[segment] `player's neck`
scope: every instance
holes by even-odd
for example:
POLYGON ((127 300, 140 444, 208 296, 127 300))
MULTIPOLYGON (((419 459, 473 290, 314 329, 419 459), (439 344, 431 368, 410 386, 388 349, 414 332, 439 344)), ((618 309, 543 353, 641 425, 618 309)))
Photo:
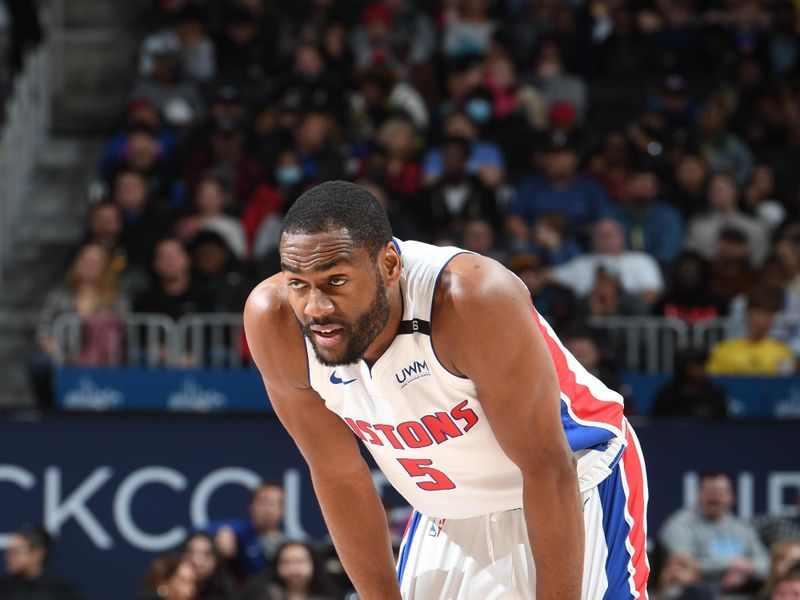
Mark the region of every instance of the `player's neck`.
POLYGON ((364 353, 362 358, 369 367, 373 366, 389 347, 392 343, 397 334, 403 314, 403 298, 400 285, 398 284, 387 290, 389 306, 389 317, 386 324, 380 333, 370 345, 364 353))

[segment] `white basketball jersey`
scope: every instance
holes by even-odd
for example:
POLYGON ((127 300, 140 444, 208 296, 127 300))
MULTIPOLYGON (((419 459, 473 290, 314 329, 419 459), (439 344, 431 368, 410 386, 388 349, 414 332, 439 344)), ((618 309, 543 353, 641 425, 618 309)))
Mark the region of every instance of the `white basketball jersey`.
MULTIPOLYGON (((522 507, 522 477, 518 468, 501 449, 483 412, 473 381, 451 374, 438 360, 431 339, 431 315, 435 289, 442 269, 456 255, 465 251, 455 248, 441 248, 420 242, 397 242, 404 268, 400 282, 404 306, 400 331, 390 346, 371 368, 363 361, 346 366, 328 367, 318 362, 307 339, 311 387, 320 394, 328 408, 340 416, 363 442, 391 483, 408 502, 424 515, 455 519, 522 507)), ((605 479, 623 447, 622 400, 583 369, 563 347, 541 317, 537 314, 562 384, 562 420, 571 448, 576 452, 580 485, 583 491, 605 479)))

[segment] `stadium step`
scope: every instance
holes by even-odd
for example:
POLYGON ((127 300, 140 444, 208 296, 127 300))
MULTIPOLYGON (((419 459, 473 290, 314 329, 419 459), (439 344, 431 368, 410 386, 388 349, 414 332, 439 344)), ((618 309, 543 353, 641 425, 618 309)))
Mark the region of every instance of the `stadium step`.
POLYGON ((105 0, 60 0, 61 10, 54 11, 54 26, 58 28, 59 33, 54 41, 53 69, 55 78, 53 105, 54 129, 60 132, 105 132, 117 122, 136 71, 136 54, 141 36, 141 4, 134 2, 109 2, 105 0))
POLYGON ((51 138, 44 144, 14 224, 11 248, 0 285, 0 362, 4 368, 4 374, 0 381, 0 410, 11 408, 32 408, 34 403, 28 384, 28 366, 35 350, 35 323, 45 294, 63 279, 69 257, 82 235, 88 200, 88 184, 95 176, 103 142, 100 138, 68 136, 51 138))
POLYGON ((136 23, 140 18, 142 10, 141 3, 133 2, 110 2, 106 0, 69 0, 63 2, 63 11, 64 25, 70 30, 87 30, 102 29, 111 27, 122 28, 136 23))

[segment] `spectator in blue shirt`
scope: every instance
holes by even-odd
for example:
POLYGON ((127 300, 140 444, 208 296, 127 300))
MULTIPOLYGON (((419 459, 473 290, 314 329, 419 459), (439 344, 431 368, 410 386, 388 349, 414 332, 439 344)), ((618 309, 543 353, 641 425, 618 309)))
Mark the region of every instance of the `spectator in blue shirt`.
MULTIPOLYGON (((480 139, 480 133, 478 125, 461 109, 456 109, 448 116, 444 124, 444 134, 449 137, 457 137, 465 139, 469 144, 470 152, 466 167, 468 175, 476 175, 484 186, 493 187, 501 183, 505 175, 505 162, 501 148, 495 143, 480 139)), ((432 189, 444 177, 444 151, 443 146, 430 149, 424 156, 422 167, 423 185, 432 189)))
POLYGON ((627 193, 622 204, 611 208, 610 215, 622 225, 625 231, 629 248, 633 250, 650 254, 661 264, 672 264, 681 252, 683 238, 683 220, 675 208, 657 199, 659 194, 659 181, 655 172, 647 168, 642 168, 635 171, 627 186, 627 193))
POLYGON ((217 522, 209 525, 206 530, 214 536, 215 545, 220 554, 229 561, 233 573, 243 580, 272 566, 278 548, 289 540, 282 530, 284 503, 284 494, 282 486, 278 482, 266 480, 254 490, 248 509, 249 519, 236 519, 217 522))
POLYGON ((542 160, 544 173, 540 175, 535 175, 522 181, 508 209, 507 227, 511 236, 524 245, 531 239, 532 230, 540 216, 547 213, 562 213, 568 216, 577 235, 588 234, 588 227, 607 212, 607 197, 602 188, 592 180, 577 173, 578 161, 578 154, 571 139, 563 135, 557 134, 547 140, 542 160))

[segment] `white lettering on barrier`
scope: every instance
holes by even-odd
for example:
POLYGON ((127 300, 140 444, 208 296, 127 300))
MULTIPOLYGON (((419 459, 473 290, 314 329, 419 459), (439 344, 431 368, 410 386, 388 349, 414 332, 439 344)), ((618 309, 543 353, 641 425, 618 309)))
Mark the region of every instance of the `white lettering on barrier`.
POLYGON ((58 534, 63 524, 71 518, 75 519, 95 545, 100 549, 108 550, 113 547, 113 541, 85 504, 91 496, 97 492, 112 476, 113 472, 111 468, 107 466, 99 467, 62 502, 61 497, 61 469, 52 466, 45 469, 44 493, 44 524, 48 531, 54 534, 58 534))
POLYGON ((133 472, 124 479, 120 485, 114 498, 113 507, 114 520, 120 534, 128 543, 141 550, 159 552, 175 547, 185 539, 187 532, 185 528, 177 525, 165 532, 158 534, 153 534, 142 531, 134 522, 132 512, 132 505, 134 497, 141 488, 147 485, 162 484, 176 491, 182 491, 186 489, 187 483, 186 477, 172 468, 160 466, 147 466, 133 472))
POLYGON ((742 472, 738 475, 737 488, 737 507, 739 517, 746 520, 751 520, 754 515, 754 481, 752 473, 748 472, 742 472))
POLYGON ((298 539, 305 539, 309 536, 302 526, 300 517, 301 495, 301 487, 302 479, 300 470, 291 468, 284 471, 283 485, 285 497, 284 504, 284 531, 289 538, 298 539))
MULTIPOLYGON (((35 486, 36 480, 33 474, 21 467, 14 465, 0 464, 0 482, 10 482, 25 490, 29 490, 35 486)), ((11 533, 2 533, 0 536, 0 549, 5 549, 8 545, 11 533)))
POLYGON ((768 513, 776 515, 794 513, 797 509, 797 503, 786 503, 784 490, 788 488, 795 488, 797 494, 800 495, 800 472, 775 472, 769 474, 767 480, 767 488, 768 496, 767 509, 768 513))
POLYGON ((224 467, 211 472, 200 481, 195 489, 190 502, 190 515, 192 525, 196 528, 202 528, 209 524, 208 505, 211 497, 216 490, 224 485, 237 484, 252 490, 256 488, 262 480, 260 476, 251 470, 239 467, 224 467))
MULTIPOLYGON (((176 545, 185 539, 189 527, 177 524, 167 531, 159 533, 143 532, 133 520, 132 505, 136 495, 143 486, 155 484, 165 485, 176 492, 186 492, 190 484, 185 475, 168 466, 154 465, 140 468, 128 474, 120 483, 113 499, 113 519, 122 541, 141 550, 162 551, 176 545)), ((110 466, 99 466, 67 496, 62 499, 62 469, 51 465, 45 469, 43 479, 44 509, 43 522, 49 531, 57 535, 65 523, 73 518, 96 547, 102 550, 110 550, 114 544, 112 538, 92 513, 89 505, 90 499, 114 476, 110 466)), ((239 485, 253 490, 262 478, 252 470, 232 466, 218 469, 209 473, 198 482, 189 499, 190 522, 193 527, 201 528, 209 522, 208 507, 213 494, 224 485, 239 485)), ((301 469, 285 469, 283 482, 286 495, 284 525, 288 535, 301 538, 307 536, 301 522, 301 491, 303 475, 301 469)), ((785 493, 787 489, 800 488, 800 471, 766 473, 766 487, 758 489, 766 491, 766 506, 769 513, 778 514, 789 509, 785 493)), ((753 510, 756 488, 752 472, 740 472, 736 478, 739 515, 748 519, 753 510)), ((0 483, 8 482, 30 493, 37 485, 37 476, 19 465, 0 464, 0 483)), ((684 506, 695 506, 699 479, 697 472, 687 470, 683 477, 684 506)), ((381 490, 385 484, 382 474, 373 471, 373 479, 377 489, 381 490)), ((0 537, 0 549, 7 546, 9 533, 2 533, 0 537)))

